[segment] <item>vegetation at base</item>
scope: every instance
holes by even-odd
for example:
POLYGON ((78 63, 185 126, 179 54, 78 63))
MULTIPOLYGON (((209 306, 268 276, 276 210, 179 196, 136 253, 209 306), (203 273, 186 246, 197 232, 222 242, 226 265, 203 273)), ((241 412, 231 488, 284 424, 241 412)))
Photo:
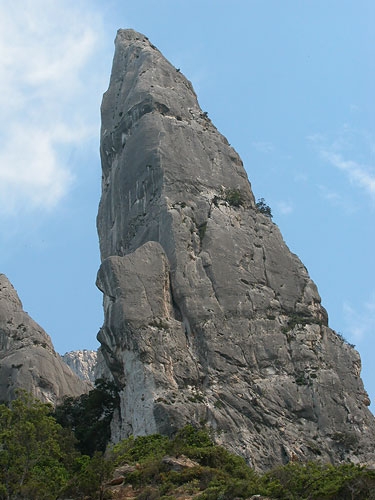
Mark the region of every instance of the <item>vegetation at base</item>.
MULTIPOLYGON (((108 447, 104 455, 97 451, 90 456, 79 451, 79 446, 70 427, 63 428, 53 415, 51 406, 39 402, 24 392, 20 392, 18 398, 8 405, 0 405, 0 500, 55 500, 67 498, 78 500, 121 498, 121 490, 114 497, 108 482, 115 468, 123 466, 123 481, 131 490, 132 497, 140 500, 190 498, 201 500, 222 500, 245 499, 255 495, 263 495, 273 499, 290 500, 375 500, 375 471, 350 463, 334 466, 327 464, 293 462, 260 475, 249 467, 242 458, 213 443, 209 432, 205 429, 197 429, 190 425, 183 428, 172 439, 157 434, 148 436, 131 437, 113 446, 108 447)), ((97 398, 98 408, 102 408, 103 398, 97 398)), ((126 494, 122 498, 130 498, 128 489, 126 494)))
POLYGON ((69 397, 65 397, 63 403, 56 407, 54 415, 57 422, 64 427, 72 430, 77 440, 77 447, 80 452, 92 456, 96 451, 104 452, 110 439, 110 423, 112 419, 114 410, 119 404, 118 392, 114 383, 101 379, 95 380, 95 388, 91 390, 88 394, 83 394, 77 398, 69 397))
POLYGON ((337 466, 326 464, 320 464, 313 462, 304 463, 292 462, 285 466, 276 469, 266 474, 264 478, 269 481, 273 481, 273 485, 271 489, 271 497, 289 500, 297 499, 302 500, 316 499, 321 500, 370 500, 375 498, 375 471, 367 469, 361 466, 348 463, 337 466))
POLYGON ((19 391, 18 398, 8 405, 0 404, 0 500, 52 500, 74 496, 77 500, 86 497, 91 494, 96 495, 100 490, 100 483, 105 475, 109 476, 111 464, 106 462, 101 454, 95 454, 93 458, 80 454, 75 447, 76 441, 71 431, 62 427, 52 415, 52 406, 38 401, 24 391, 19 391))
POLYGON ((246 464, 244 459, 229 452, 222 447, 214 445, 207 431, 195 429, 192 425, 185 426, 172 440, 158 435, 127 439, 115 446, 112 451, 116 464, 137 464, 137 469, 125 475, 124 482, 131 484, 138 494, 137 499, 173 499, 183 492, 188 493, 200 500, 230 500, 234 498, 248 498, 253 495, 263 495, 274 499, 291 500, 343 500, 355 498, 356 500, 375 499, 375 471, 350 463, 337 466, 326 464, 293 462, 264 474, 258 474, 246 464), (165 456, 186 457, 194 461, 195 465, 183 468, 179 471, 171 469, 163 459, 165 456))

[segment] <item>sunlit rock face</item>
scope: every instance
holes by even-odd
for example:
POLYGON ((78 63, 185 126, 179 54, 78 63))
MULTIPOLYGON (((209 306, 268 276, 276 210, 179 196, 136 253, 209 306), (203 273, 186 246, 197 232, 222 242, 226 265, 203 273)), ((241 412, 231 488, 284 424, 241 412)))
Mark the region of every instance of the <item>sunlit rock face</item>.
POLYGON ((200 108, 191 83, 141 34, 131 30, 119 30, 110 82, 102 104, 101 154, 103 171, 102 193, 97 221, 102 261, 97 283, 104 295, 105 322, 97 338, 101 343, 100 355, 120 388, 121 408, 112 425, 114 439, 157 432, 171 434, 187 423, 204 424, 215 430, 215 441, 244 456, 257 469, 264 469, 296 459, 318 459, 338 462, 348 459, 374 463, 375 420, 367 408, 369 402, 360 377, 360 359, 358 353, 331 330, 316 287, 298 257, 290 252, 275 224, 258 210, 241 159, 200 108))
POLYGON ((65 353, 62 357, 63 360, 80 379, 94 384, 96 377, 97 351, 84 349, 82 350, 72 351, 65 353))
POLYGON ((0 400, 6 402, 15 398, 17 389, 24 389, 44 402, 55 404, 61 401, 64 396, 77 396, 89 390, 87 384, 79 379, 62 360, 60 356, 55 352, 50 338, 47 334, 23 309, 22 304, 15 289, 4 274, 0 274, 0 400))

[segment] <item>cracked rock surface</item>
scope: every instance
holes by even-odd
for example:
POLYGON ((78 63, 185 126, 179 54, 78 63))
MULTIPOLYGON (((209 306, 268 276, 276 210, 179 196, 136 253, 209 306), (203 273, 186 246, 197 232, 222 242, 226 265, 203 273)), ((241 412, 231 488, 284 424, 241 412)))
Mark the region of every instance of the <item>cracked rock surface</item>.
POLYGON ((63 361, 55 351, 50 338, 44 330, 23 310, 22 304, 15 289, 4 274, 0 274, 0 401, 9 401, 15 398, 17 389, 24 389, 42 401, 54 404, 62 400, 65 395, 77 396, 89 390, 87 384, 79 379, 63 361))
POLYGON ((99 357, 104 358, 108 373, 120 387, 121 406, 112 424, 113 439, 158 432, 171 434, 186 423, 205 424, 214 429, 217 442, 244 456, 252 466, 262 470, 296 459, 319 459, 336 463, 345 460, 374 464, 375 420, 367 407, 369 402, 360 377, 361 364, 358 353, 331 329, 317 289, 298 257, 289 251, 275 223, 258 211, 241 159, 200 108, 191 83, 163 57, 144 35, 131 30, 119 30, 109 88, 103 97, 101 138, 102 192, 97 221, 102 262, 97 282, 104 295, 105 322, 97 338, 101 343, 99 357))
POLYGON ((96 377, 97 351, 84 349, 80 350, 67 352, 62 356, 62 359, 80 379, 90 383, 94 384, 96 377))

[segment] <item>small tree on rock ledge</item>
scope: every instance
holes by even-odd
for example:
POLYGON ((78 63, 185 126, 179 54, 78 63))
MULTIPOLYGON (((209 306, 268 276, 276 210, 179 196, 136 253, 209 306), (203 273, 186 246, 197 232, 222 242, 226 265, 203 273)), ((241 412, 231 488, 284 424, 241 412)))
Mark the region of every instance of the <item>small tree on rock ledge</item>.
POLYGON ((272 211, 271 213, 271 208, 267 205, 264 198, 260 198, 257 202, 256 205, 257 211, 265 215, 271 219, 273 218, 272 211))

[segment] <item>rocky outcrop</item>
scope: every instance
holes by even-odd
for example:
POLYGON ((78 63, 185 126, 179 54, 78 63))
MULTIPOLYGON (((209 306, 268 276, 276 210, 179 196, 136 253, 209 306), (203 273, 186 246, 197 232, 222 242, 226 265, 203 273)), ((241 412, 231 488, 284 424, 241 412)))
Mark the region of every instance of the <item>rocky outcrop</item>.
POLYGON ((97 359, 97 352, 93 350, 88 350, 84 349, 84 350, 71 351, 66 353, 62 356, 62 359, 80 379, 90 383, 94 383, 96 378, 95 372, 97 359))
POLYGON ((62 360, 60 356, 55 352, 50 338, 42 328, 23 310, 21 302, 15 289, 4 274, 0 274, 0 401, 8 401, 14 398, 16 389, 21 388, 26 390, 44 402, 57 403, 66 395, 77 396, 88 390, 88 386, 78 378, 62 360))
POLYGON ((97 338, 101 343, 100 353, 121 390, 121 408, 113 424, 114 438, 157 432, 171 434, 186 423, 205 424, 214 429, 217 442, 242 455, 255 467, 263 469, 295 459, 349 460, 374 463, 375 420, 367 408, 369 401, 360 377, 361 364, 358 353, 329 328, 327 316, 316 287, 298 257, 289 251, 276 225, 257 208, 241 159, 199 107, 192 85, 143 35, 131 30, 119 30, 110 83, 102 104, 101 152, 103 173, 102 192, 97 222, 102 262, 96 282, 104 295, 105 322, 97 338))

